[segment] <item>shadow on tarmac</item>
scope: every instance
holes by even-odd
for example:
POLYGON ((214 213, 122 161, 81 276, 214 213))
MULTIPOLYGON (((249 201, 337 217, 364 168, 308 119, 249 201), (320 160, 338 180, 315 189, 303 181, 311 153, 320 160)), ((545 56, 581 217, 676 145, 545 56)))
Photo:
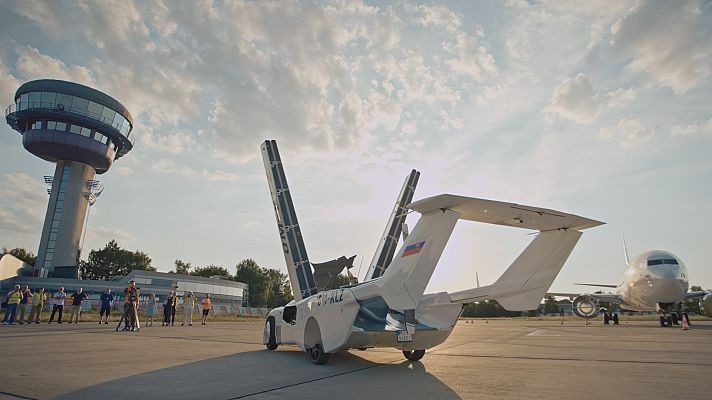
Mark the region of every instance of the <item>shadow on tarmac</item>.
MULTIPOLYGON (((427 353, 424 359, 424 363, 403 361, 399 353, 393 353, 393 362, 375 363, 345 351, 332 354, 329 364, 320 366, 312 365, 305 354, 298 349, 289 347, 272 352, 264 350, 241 353, 208 359, 121 378, 60 395, 59 399, 123 398, 144 399, 230 399, 267 397, 274 398, 290 397, 294 398, 331 399, 358 398, 419 398, 460 399, 458 395, 444 383, 427 372, 427 353)), ((141 363, 141 354, 136 354, 136 363, 141 363)))

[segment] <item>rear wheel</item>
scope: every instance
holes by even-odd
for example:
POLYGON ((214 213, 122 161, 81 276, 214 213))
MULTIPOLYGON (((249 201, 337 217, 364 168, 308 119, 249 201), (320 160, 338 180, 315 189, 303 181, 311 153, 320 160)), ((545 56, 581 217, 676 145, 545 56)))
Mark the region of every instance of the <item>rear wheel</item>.
POLYGON ((310 359, 313 364, 318 365, 322 365, 327 363, 330 357, 330 353, 325 353, 321 343, 317 343, 316 345, 308 350, 308 354, 310 359))
POLYGON ((268 317, 265 328, 266 332, 268 336, 268 340, 266 344, 266 348, 270 350, 275 350, 279 347, 276 341, 275 326, 275 322, 274 317, 268 317))
POLYGON ((423 350, 404 350, 403 353, 406 359, 410 360, 411 361, 416 361, 420 360, 424 356, 425 352, 424 348, 423 350))

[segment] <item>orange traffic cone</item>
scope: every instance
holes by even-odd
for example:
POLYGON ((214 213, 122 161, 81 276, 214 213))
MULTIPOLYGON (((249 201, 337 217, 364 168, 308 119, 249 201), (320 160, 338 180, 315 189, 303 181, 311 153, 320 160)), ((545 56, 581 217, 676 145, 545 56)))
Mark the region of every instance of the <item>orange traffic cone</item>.
POLYGON ((689 325, 688 316, 683 314, 682 319, 682 330, 688 330, 690 329, 689 325))

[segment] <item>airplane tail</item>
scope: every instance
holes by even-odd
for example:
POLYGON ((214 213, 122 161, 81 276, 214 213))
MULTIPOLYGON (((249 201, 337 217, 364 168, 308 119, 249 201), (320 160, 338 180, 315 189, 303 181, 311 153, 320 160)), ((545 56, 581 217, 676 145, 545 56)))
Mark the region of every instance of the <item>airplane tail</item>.
POLYGON ((381 278, 375 281, 380 293, 392 310, 408 310, 416 308, 458 219, 537 230, 541 232, 494 284, 451 294, 451 302, 467 303, 487 299, 497 299, 506 309, 521 310, 536 308, 565 262, 581 235, 581 230, 600 225, 601 222, 562 212, 510 203, 450 195, 445 194, 424 199, 411 204, 407 207, 422 214, 413 231, 408 237, 381 278))
POLYGON ((455 303, 468 303, 485 300, 495 300, 507 310, 514 311, 536 309, 566 261, 582 233, 576 230, 558 230, 541 232, 500 277, 494 284, 450 294, 451 301, 455 303))

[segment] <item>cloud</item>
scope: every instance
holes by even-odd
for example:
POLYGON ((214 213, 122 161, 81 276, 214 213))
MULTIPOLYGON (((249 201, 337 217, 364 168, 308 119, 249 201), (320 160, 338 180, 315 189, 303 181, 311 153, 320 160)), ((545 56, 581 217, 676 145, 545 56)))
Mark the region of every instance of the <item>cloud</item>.
POLYGON ((112 229, 100 226, 88 226, 86 235, 88 240, 89 239, 95 242, 100 241, 104 241, 108 243, 110 240, 114 239, 121 243, 136 241, 136 237, 122 230, 112 229))
POLYGON ((181 176, 189 179, 200 178, 210 181, 223 182, 233 182, 241 180, 241 177, 233 173, 220 169, 209 170, 207 169, 195 169, 187 165, 178 166, 178 165, 175 161, 163 158, 157 161, 152 164, 151 169, 160 174, 181 176))
POLYGON ((682 94, 695 87, 702 81, 708 78, 712 71, 710 67, 712 52, 712 43, 709 39, 712 32, 712 20, 709 13, 703 13, 698 0, 681 2, 670 2, 648 1, 641 2, 611 26, 612 40, 612 49, 616 54, 631 60, 627 67, 635 73, 642 72, 650 76, 662 85, 671 87, 676 94, 682 94))
POLYGON ((638 117, 632 115, 620 119, 615 126, 606 128, 601 128, 599 132, 600 137, 605 138, 616 138, 620 140, 621 146, 625 147, 629 147, 637 145, 647 141, 653 136, 654 132, 653 128, 648 128, 644 126, 638 117))
POLYGON ((163 135, 152 133, 154 132, 150 129, 142 131, 140 145, 148 149, 152 149, 164 151, 168 153, 176 155, 181 154, 196 144, 196 142, 192 135, 181 132, 163 135))
POLYGON ((706 135, 712 135, 712 117, 706 122, 696 123, 683 126, 681 125, 676 125, 671 128, 671 135, 676 136, 683 136, 706 135))
POLYGON ((67 80, 90 86, 95 86, 95 80, 93 72, 84 66, 68 66, 62 61, 47 55, 41 53, 38 49, 28 46, 22 46, 16 49, 18 57, 16 61, 16 68, 19 74, 26 80, 41 79, 45 78, 67 80))
POLYGON ((4 181, 0 187, 0 222, 0 230, 19 233, 37 233, 41 226, 45 213, 48 201, 48 196, 46 191, 46 187, 39 179, 35 179, 23 173, 14 172, 3 174, 4 181))
POLYGON ((588 77, 581 73, 573 78, 568 78, 561 82, 554 90, 552 97, 543 110, 545 114, 557 116, 571 120, 577 123, 584 124, 591 123, 597 116, 599 112, 600 101, 588 77))
POLYGON ((637 96, 636 88, 632 88, 623 89, 623 88, 610 92, 606 94, 607 100, 607 107, 614 108, 619 108, 624 106, 636 100, 637 96))
POLYGON ((499 73, 499 70, 492 54, 482 45, 478 43, 478 39, 484 36, 482 29, 478 27, 472 35, 468 35, 463 32, 457 34, 454 42, 447 42, 443 44, 444 50, 455 57, 449 58, 445 62, 454 73, 469 76, 474 82, 480 82, 492 77, 496 77, 499 73))
POLYGON ((134 171, 132 167, 128 166, 118 166, 111 169, 117 174, 123 176, 130 176, 134 174, 134 171))
POLYGON ((462 20, 460 15, 446 7, 438 5, 418 5, 406 3, 405 7, 411 18, 419 25, 425 27, 437 27, 443 29, 448 32, 453 33, 457 31, 461 26, 462 20))
POLYGON ((0 98, 7 100, 8 99, 13 99, 16 90, 20 85, 20 81, 7 70, 7 67, 0 58, 0 98))

